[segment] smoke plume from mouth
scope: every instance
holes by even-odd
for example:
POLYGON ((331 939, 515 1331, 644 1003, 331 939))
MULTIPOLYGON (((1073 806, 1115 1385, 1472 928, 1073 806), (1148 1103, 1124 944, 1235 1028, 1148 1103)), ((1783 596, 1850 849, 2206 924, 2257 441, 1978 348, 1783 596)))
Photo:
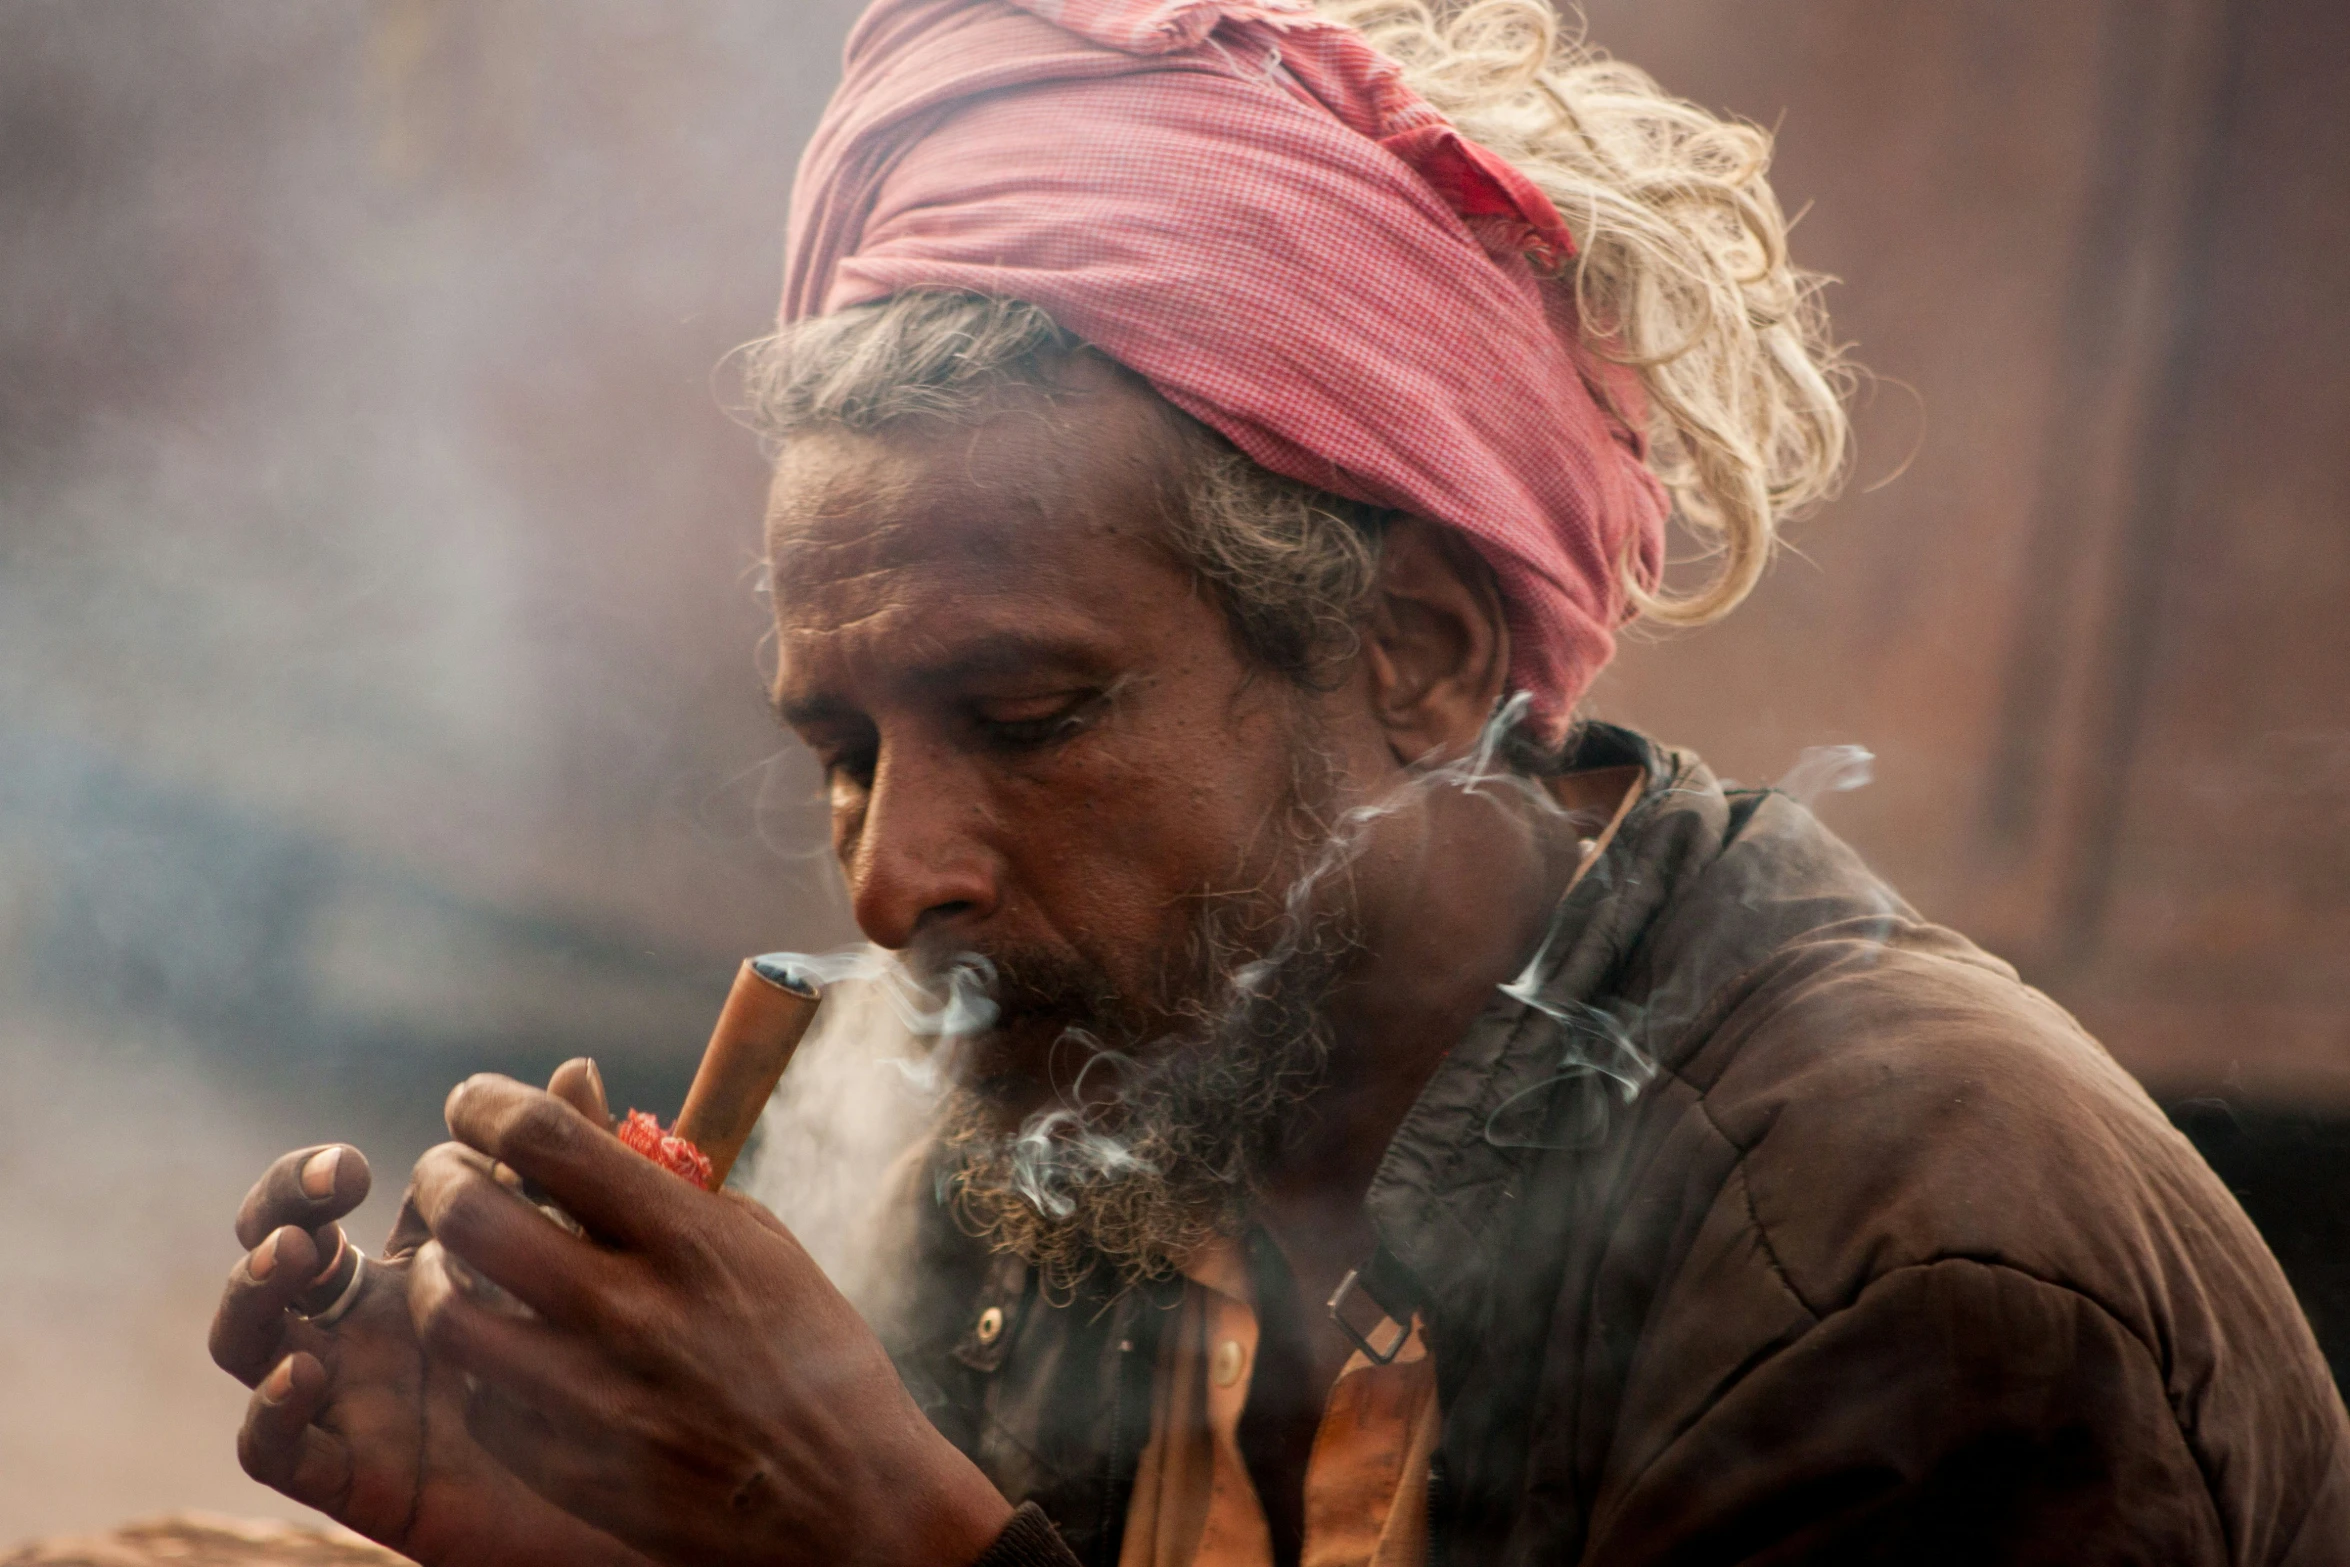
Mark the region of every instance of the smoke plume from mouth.
POLYGON ((1227 908, 1204 912, 1193 927, 1191 976, 1146 997, 1123 997, 1105 975, 1061 954, 955 955, 933 962, 910 961, 873 947, 762 959, 824 986, 826 1005, 777 1092, 742 1183, 777 1214, 869 1318, 886 1318, 899 1302, 892 1206, 934 1148, 959 1222, 994 1245, 1019 1252, 1065 1289, 1104 1260, 1129 1279, 1158 1273, 1236 1218, 1291 1112, 1319 1084, 1330 1044, 1321 1004, 1348 948, 1337 916, 1242 947, 1236 934, 1263 916, 1227 908), (1005 1080, 1027 1080, 997 1047, 1004 1034, 1042 1036, 1048 1047, 1031 1060, 1043 1106, 1007 1112, 1005 1080))
MULTIPOLYGON (((1338 784, 1302 741, 1280 860, 1256 890, 1201 901, 1152 982, 1136 990, 1074 953, 994 950, 898 956, 871 949, 787 961, 828 989, 826 1012, 785 1083, 749 1182, 868 1312, 889 1309, 891 1250, 875 1242, 872 1222, 924 1158, 965 1230, 1036 1265, 1048 1289, 1065 1294, 1101 1267, 1128 1283, 1170 1272, 1207 1240, 1236 1231, 1329 1069, 1337 1042, 1328 1004, 1363 952, 1351 875, 1381 820, 1441 792, 1517 815, 1537 832, 1596 828, 1570 818, 1542 784, 1500 760, 1525 707, 1522 699, 1501 706, 1469 754, 1418 770, 1372 801, 1337 809, 1338 784), (897 1179, 876 1184, 872 1175, 898 1155, 897 1179)), ((1588 1079, 1612 1100, 1635 1095, 1651 1073, 1644 1056, 1613 1023, 1568 1028, 1561 1078, 1588 1079)), ((1537 995, 1548 943, 1502 995, 1557 1016, 1537 995)), ((1585 1119, 1604 1122, 1608 1108, 1594 1101, 1585 1119)))
POLYGON ((965 1082, 945 1106, 942 1128, 952 1200, 965 1227, 1038 1266, 1048 1288, 1068 1290, 1099 1264, 1130 1281, 1165 1274, 1206 1241, 1237 1229, 1303 1106, 1323 1083, 1335 1044, 1327 1003, 1361 947, 1348 869, 1365 852, 1375 824, 1422 797, 1450 790, 1538 820, 1563 814, 1546 789, 1497 760, 1528 706, 1522 697, 1501 706, 1466 756, 1418 771, 1376 800, 1333 812, 1335 787, 1325 773, 1299 767, 1288 862, 1259 899, 1203 910, 1192 926, 1184 983, 1142 1005, 1120 1002, 1104 977, 997 956, 1009 1015, 1040 1009, 1069 1018, 1056 1044, 1072 1047, 1083 1066, 1054 1100, 1007 1131, 990 1096, 965 1082))

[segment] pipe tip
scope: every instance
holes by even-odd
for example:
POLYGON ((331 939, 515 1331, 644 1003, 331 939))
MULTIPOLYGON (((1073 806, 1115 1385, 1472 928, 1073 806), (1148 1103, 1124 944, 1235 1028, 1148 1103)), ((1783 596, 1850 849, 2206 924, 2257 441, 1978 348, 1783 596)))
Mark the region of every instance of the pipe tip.
POLYGON ((819 987, 802 965, 802 955, 791 953, 773 953, 748 959, 750 966, 761 978, 781 989, 810 1000, 819 999, 819 987))

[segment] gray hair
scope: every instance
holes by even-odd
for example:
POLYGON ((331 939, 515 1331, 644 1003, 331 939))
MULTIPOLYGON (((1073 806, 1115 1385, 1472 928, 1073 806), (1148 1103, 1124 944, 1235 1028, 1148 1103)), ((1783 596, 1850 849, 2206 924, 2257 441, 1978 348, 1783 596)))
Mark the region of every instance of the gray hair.
MULTIPOLYGON (((920 290, 802 322, 750 346, 743 361, 749 414, 762 435, 780 444, 815 428, 877 431, 916 420, 955 423, 977 419, 1009 387, 1055 390, 1072 360, 1100 354, 1031 303, 955 292, 920 290)), ((1373 591, 1388 514, 1270 472, 1197 421, 1162 402, 1179 450, 1179 469, 1167 509, 1168 545, 1182 563, 1216 594, 1241 651, 1256 665, 1306 686, 1320 685, 1355 652, 1357 626, 1373 591)))

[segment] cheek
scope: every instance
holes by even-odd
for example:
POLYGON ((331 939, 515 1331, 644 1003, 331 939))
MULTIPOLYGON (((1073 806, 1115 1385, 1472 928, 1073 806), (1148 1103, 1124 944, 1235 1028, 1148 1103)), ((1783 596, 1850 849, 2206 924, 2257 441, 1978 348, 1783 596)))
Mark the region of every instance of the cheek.
POLYGON ((1005 789, 998 818, 1007 825, 1006 859, 1014 884, 1051 930, 1129 986, 1158 965, 1171 948, 1188 936, 1203 897, 1260 887, 1282 839, 1290 783, 1287 766, 1259 735, 1236 735, 1226 726, 1211 738, 1152 747, 1150 758, 1073 767, 1046 786, 1005 789))

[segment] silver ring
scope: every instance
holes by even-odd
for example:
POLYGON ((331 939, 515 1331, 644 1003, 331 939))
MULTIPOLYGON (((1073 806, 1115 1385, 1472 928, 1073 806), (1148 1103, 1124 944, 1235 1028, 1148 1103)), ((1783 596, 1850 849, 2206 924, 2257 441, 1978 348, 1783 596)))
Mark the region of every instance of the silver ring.
POLYGON ((366 1259, 354 1246, 351 1250, 353 1266, 350 1278, 333 1302, 323 1310, 308 1315, 306 1321, 319 1328, 330 1328, 346 1314, 355 1303, 366 1273, 366 1259))

